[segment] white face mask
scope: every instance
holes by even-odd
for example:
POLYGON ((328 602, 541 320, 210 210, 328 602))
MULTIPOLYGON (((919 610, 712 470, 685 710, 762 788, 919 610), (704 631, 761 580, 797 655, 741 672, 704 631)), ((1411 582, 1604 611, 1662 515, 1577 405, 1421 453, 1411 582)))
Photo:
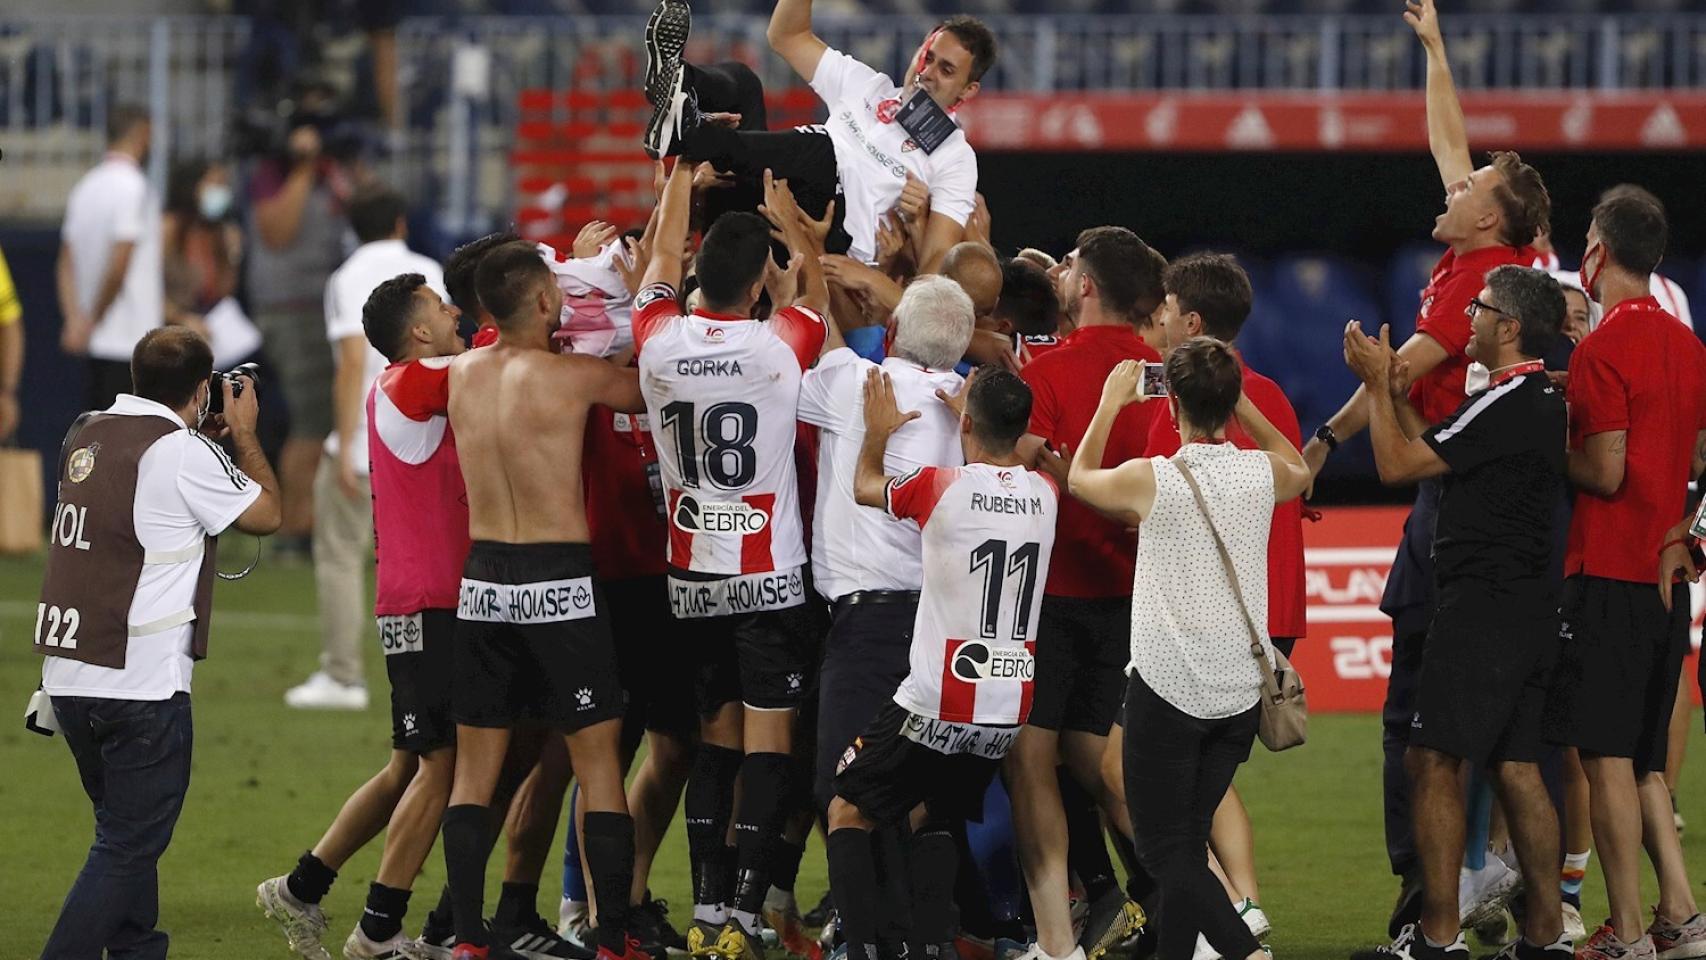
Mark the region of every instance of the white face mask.
POLYGON ((200 213, 206 220, 215 221, 222 219, 229 210, 232 199, 232 192, 229 187, 219 184, 211 184, 199 192, 198 202, 200 213))
POLYGON ((1487 389, 1491 386, 1491 370, 1478 361, 1472 361, 1466 372, 1465 389, 1466 395, 1472 395, 1487 389))

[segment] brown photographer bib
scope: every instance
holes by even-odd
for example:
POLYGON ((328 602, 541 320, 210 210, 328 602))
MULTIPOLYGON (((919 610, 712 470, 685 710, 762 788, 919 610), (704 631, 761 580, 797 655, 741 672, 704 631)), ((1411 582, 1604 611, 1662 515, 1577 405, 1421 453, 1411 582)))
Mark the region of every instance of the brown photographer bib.
POLYGON ((45 574, 33 637, 35 652, 115 669, 124 668, 129 638, 150 635, 193 622, 192 657, 202 659, 206 654, 216 540, 208 536, 194 547, 179 551, 148 551, 137 538, 134 519, 140 459, 156 441, 183 427, 163 417, 95 414, 74 424, 62 447, 56 479, 57 500, 52 517, 45 574), (149 565, 182 563, 200 557, 201 566, 192 606, 143 623, 130 623, 131 604, 142 572, 149 565))

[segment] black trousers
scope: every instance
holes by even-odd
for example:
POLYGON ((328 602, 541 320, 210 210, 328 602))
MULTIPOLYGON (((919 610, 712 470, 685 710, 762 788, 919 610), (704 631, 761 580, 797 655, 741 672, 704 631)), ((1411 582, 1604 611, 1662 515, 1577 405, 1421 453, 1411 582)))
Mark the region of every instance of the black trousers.
POLYGON ((1393 564, 1380 608, 1393 619, 1393 643, 1390 674, 1382 713, 1384 830, 1389 861, 1393 875, 1406 876, 1419 870, 1411 813, 1411 786, 1404 759, 1419 686, 1423 652, 1434 609, 1434 571, 1431 557, 1441 489, 1436 481, 1426 481, 1420 485, 1393 564))
MULTIPOLYGON (((769 131, 762 82, 746 65, 732 62, 706 66, 684 65, 684 87, 695 98, 701 113, 738 113, 742 117, 737 129, 704 122, 684 132, 671 151, 696 161, 709 162, 720 171, 735 175, 733 187, 709 190, 705 195, 706 225, 712 224, 723 212, 756 210, 762 200, 762 176, 768 169, 776 179, 786 179, 801 209, 813 218, 821 218, 828 205, 841 191, 832 138, 820 128, 769 131)), ((843 229, 844 205, 838 203, 827 244, 830 253, 845 253, 851 241, 843 229)))
POLYGON ((1244 958, 1260 946, 1240 917, 1207 865, 1208 839, 1213 816, 1239 765, 1248 758, 1258 725, 1258 706, 1230 717, 1207 720, 1189 716, 1154 693, 1134 669, 1130 676, 1125 707, 1124 773, 1127 799, 1138 857, 1159 887, 1157 960, 1190 960, 1199 932, 1223 958, 1244 958))

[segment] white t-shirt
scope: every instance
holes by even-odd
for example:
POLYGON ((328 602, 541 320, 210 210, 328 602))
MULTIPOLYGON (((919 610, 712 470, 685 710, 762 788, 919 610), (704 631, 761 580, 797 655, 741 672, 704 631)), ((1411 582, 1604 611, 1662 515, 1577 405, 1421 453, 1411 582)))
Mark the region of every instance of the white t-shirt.
POLYGON ((568 341, 570 352, 599 357, 608 357, 633 345, 632 321, 633 299, 614 263, 616 256, 627 257, 619 237, 588 259, 575 259, 547 244, 537 244, 541 257, 551 271, 564 297, 560 329, 554 338, 568 341))
MULTIPOLYGON (((177 430, 158 439, 139 460, 134 512, 136 537, 145 551, 171 552, 199 546, 205 536, 220 534, 259 498, 262 487, 237 468, 214 442, 194 430, 177 430)), ((42 686, 50 696, 74 696, 126 700, 163 700, 190 689, 193 660, 190 652, 194 621, 156 633, 129 638, 124 669, 115 669, 55 656, 44 657, 42 686)), ((144 565, 129 612, 129 624, 146 624, 193 606, 203 558, 201 553, 177 563, 144 565)), ((167 406, 129 394, 120 394, 106 414, 163 417, 182 425, 182 420, 167 406)))
POLYGON ((962 130, 954 133, 930 155, 914 145, 898 122, 883 122, 879 116, 892 116, 903 93, 891 78, 832 48, 826 48, 811 79, 811 86, 830 109, 825 127, 834 144, 845 209, 844 228, 851 238, 850 256, 868 263, 874 262, 878 219, 894 207, 905 185, 908 170, 929 187, 932 210, 964 225, 974 209, 978 175, 975 155, 962 130))
POLYGON ((61 236, 71 255, 75 292, 80 310, 91 312, 114 245, 127 242, 135 244, 124 280, 105 315, 90 318, 96 323, 88 346, 91 358, 128 362, 140 337, 163 323, 163 282, 159 206, 149 192, 147 178, 134 160, 125 154, 109 153, 103 161, 80 179, 69 193, 61 236))
MULTIPOLYGON (((1153 508, 1141 524, 1136 558, 1132 612, 1132 658, 1130 666, 1157 695, 1180 711, 1202 720, 1234 716, 1258 703, 1262 674, 1251 653, 1251 639, 1205 517, 1174 461, 1185 460, 1199 484, 1237 572, 1242 594, 1254 624, 1267 624, 1267 546, 1275 500, 1272 464, 1263 452, 1241 450, 1228 443, 1188 443, 1173 458, 1152 458, 1157 493, 1153 508)), ((1261 640, 1272 657, 1267 636, 1261 640)))
MULTIPOLYGON (((923 580, 921 531, 915 523, 893 520, 880 510, 858 505, 853 496, 854 475, 864 437, 863 395, 867 372, 876 365, 844 347, 825 354, 815 367, 805 372, 799 395, 799 420, 821 428, 812 546, 813 585, 822 596, 832 600, 859 590, 920 590, 923 580)), ((902 476, 925 466, 955 467, 964 464, 957 416, 934 395, 937 389, 956 394, 965 382, 956 372, 928 369, 892 356, 880 366, 891 376, 899 409, 919 411, 923 416, 902 427, 889 438, 883 465, 885 475, 902 476)))
MULTIPOLYGON (((428 286, 446 300, 441 267, 436 261, 410 251, 403 240, 392 239, 371 242, 358 247, 330 277, 325 290, 325 312, 328 338, 335 362, 340 358, 339 341, 351 337, 359 338, 366 344, 362 310, 369 296, 380 284, 401 274, 420 273, 425 277, 428 286)), ((358 475, 365 476, 369 473, 365 403, 365 397, 388 364, 384 356, 368 343, 365 352, 365 365, 359 417, 352 443, 352 465, 358 475)), ((325 453, 335 458, 340 450, 336 428, 325 441, 325 453)))
POLYGON ((892 517, 916 523, 922 530, 924 581, 911 644, 909 673, 893 695, 896 703, 920 717, 957 723, 1014 725, 1026 722, 1033 697, 1036 643, 1067 643, 1070 637, 1038 637, 1038 619, 1054 541, 1059 494, 1052 479, 1019 466, 999 466, 979 462, 951 468, 927 467, 890 481, 885 491, 886 511, 892 517))

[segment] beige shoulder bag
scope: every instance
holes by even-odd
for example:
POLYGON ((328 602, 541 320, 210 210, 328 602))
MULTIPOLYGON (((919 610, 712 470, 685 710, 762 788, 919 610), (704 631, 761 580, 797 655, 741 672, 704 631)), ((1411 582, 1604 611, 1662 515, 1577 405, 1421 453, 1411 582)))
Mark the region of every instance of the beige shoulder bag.
POLYGON ((1276 665, 1270 665, 1262 640, 1263 635, 1250 616, 1233 562, 1221 536, 1215 526, 1200 488, 1188 466, 1180 457, 1170 461, 1178 470, 1190 488, 1198 508, 1208 524, 1225 571, 1250 635, 1252 654, 1260 666, 1262 677, 1258 736, 1267 749, 1278 752, 1303 744, 1307 739, 1308 715, 1305 691, 1300 678, 1283 653, 1276 648, 1272 654, 1276 665))

